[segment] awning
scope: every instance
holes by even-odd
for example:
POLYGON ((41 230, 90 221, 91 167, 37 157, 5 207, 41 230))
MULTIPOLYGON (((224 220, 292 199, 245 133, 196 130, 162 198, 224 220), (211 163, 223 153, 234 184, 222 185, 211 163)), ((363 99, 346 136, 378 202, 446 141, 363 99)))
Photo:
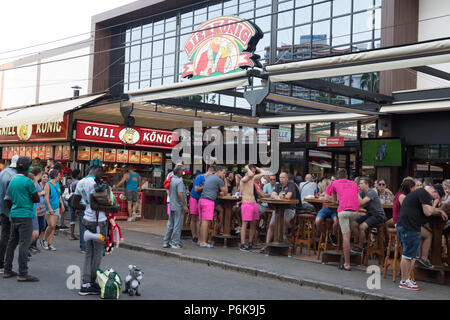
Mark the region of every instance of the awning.
POLYGON ((138 103, 147 102, 164 99, 181 97, 212 92, 235 88, 243 86, 249 85, 249 81, 247 71, 240 71, 229 74, 188 81, 180 82, 177 83, 128 92, 131 103, 138 103))
POLYGON ((332 114, 320 114, 316 115, 296 116, 282 117, 260 118, 258 121, 259 124, 264 125, 289 124, 296 123, 307 123, 322 122, 345 121, 350 121, 363 120, 376 119, 376 116, 369 116, 361 114, 353 113, 334 113, 332 114))
POLYGON ((10 127, 22 125, 28 125, 52 122, 60 122, 64 120, 65 113, 92 102, 104 96, 106 94, 98 94, 84 97, 67 99, 63 101, 44 103, 45 104, 33 105, 24 107, 7 109, 1 112, 0 113, 0 128, 5 127, 10 127))
POLYGON ((381 107, 380 112, 384 112, 394 114, 419 113, 433 112, 444 111, 450 111, 450 100, 446 100, 416 102, 400 103, 390 105, 386 105, 381 107))
POLYGON ((281 82, 339 76, 389 70, 399 69, 438 64, 443 63, 450 62, 450 39, 444 39, 397 47, 384 49, 377 49, 370 51, 351 53, 345 55, 314 59, 302 61, 269 66, 265 68, 269 75, 270 82, 281 82))

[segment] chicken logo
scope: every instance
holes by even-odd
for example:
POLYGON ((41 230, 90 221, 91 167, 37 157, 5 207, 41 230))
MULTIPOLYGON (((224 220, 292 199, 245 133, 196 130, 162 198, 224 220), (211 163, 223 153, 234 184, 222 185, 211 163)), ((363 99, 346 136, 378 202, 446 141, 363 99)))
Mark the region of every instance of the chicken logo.
POLYGON ((225 74, 241 70, 241 69, 256 66, 260 66, 258 61, 259 56, 253 54, 256 48, 256 44, 262 37, 262 32, 256 25, 236 17, 220 17, 208 21, 197 28, 193 34, 189 37, 184 45, 184 50, 191 62, 185 65, 185 69, 182 76, 186 78, 199 78, 225 74))

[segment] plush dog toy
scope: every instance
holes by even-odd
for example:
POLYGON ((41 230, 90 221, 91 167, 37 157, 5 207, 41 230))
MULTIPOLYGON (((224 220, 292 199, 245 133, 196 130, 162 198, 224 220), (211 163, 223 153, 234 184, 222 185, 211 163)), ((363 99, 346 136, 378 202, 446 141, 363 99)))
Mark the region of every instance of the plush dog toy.
POLYGON ((139 296, 141 295, 138 291, 138 289, 140 285, 140 281, 142 280, 143 276, 143 272, 138 268, 134 265, 129 265, 128 269, 130 274, 126 276, 125 283, 125 288, 124 293, 128 293, 130 296, 137 295, 135 296, 139 296))

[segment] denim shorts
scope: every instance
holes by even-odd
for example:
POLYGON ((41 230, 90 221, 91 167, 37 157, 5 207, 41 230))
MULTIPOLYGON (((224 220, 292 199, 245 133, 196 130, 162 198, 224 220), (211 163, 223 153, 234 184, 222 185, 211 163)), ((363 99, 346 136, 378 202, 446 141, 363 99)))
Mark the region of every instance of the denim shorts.
POLYGON ((420 254, 421 232, 413 231, 405 228, 401 226, 397 225, 397 232, 399 240, 402 246, 402 257, 406 259, 412 260, 416 260, 420 254))
POLYGON ((318 218, 320 218, 324 220, 328 218, 333 219, 335 219, 337 215, 335 211, 329 208, 323 208, 318 212, 317 217, 318 218))

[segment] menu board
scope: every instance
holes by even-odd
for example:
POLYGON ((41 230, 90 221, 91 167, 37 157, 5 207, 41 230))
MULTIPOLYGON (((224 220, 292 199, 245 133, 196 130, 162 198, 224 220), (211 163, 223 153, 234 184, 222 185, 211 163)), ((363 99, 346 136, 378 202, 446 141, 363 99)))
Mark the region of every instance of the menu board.
POLYGON ((55 147, 55 155, 54 159, 57 160, 62 160, 62 152, 63 146, 61 145, 55 147))
POLYGON ((152 164, 157 165, 161 165, 162 163, 162 153, 158 152, 152 152, 152 164))
POLYGON ((24 146, 20 146, 19 155, 21 157, 27 156, 26 155, 26 147, 24 146))
POLYGON ((104 148, 104 161, 107 162, 116 162, 116 149, 106 148, 104 148))
POLYGON ((32 158, 32 147, 26 147, 25 153, 26 157, 32 158))
POLYGON ((45 160, 46 159, 45 155, 46 157, 45 150, 45 146, 39 146, 39 157, 41 160, 45 160))
POLYGON ((45 151, 46 159, 53 158, 53 147, 51 146, 45 146, 45 151))
POLYGON ((77 160, 84 161, 89 161, 90 159, 90 147, 79 146, 78 149, 78 156, 77 160))
POLYGON ((67 145, 63 146, 63 149, 62 160, 70 160, 71 158, 71 149, 70 145, 67 145))
POLYGON ((92 147, 91 150, 91 155, 90 159, 92 160, 94 159, 98 159, 102 161, 103 161, 103 152, 104 154, 103 148, 92 147))
POLYGON ((15 146, 14 148, 13 155, 19 155, 20 149, 20 147, 19 146, 15 146))
POLYGON ((138 164, 140 163, 140 151, 130 150, 129 153, 129 163, 138 164))
POLYGON ((2 147, 2 159, 7 159, 8 157, 8 155, 9 147, 2 147))
POLYGON ((32 159, 36 159, 35 158, 39 157, 39 147, 37 146, 33 146, 32 149, 32 159))
POLYGON ((127 163, 128 161, 128 150, 117 149, 117 162, 120 163, 127 163))
POLYGON ((152 162, 152 153, 147 151, 141 151, 141 158, 140 163, 142 164, 146 164, 150 165, 152 162))

